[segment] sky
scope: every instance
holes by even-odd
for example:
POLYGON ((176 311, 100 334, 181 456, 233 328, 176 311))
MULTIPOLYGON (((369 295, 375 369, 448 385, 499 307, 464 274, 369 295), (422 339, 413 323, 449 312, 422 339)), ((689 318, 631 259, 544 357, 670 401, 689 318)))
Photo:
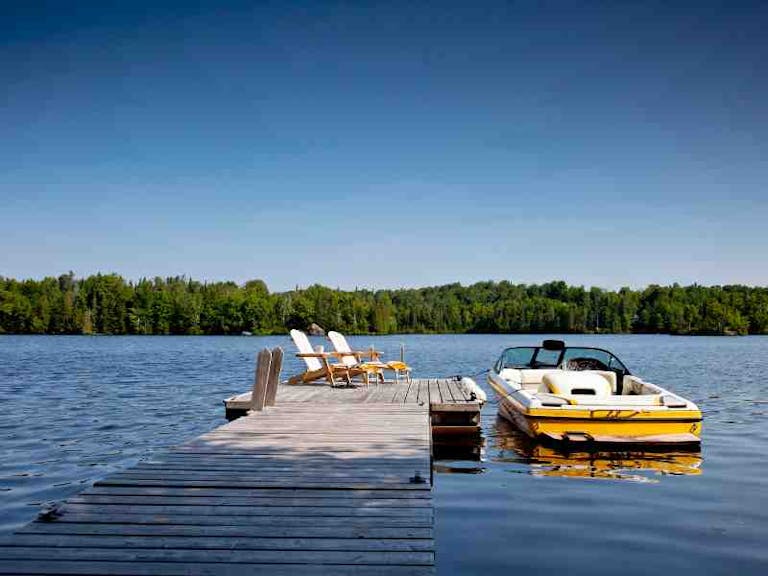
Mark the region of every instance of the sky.
POLYGON ((768 5, 760 2, 247 2, 39 1, 0 2, 0 277, 37 278, 74 271, 78 276, 114 272, 129 278, 184 275, 205 281, 261 278, 275 291, 317 283, 333 287, 387 288, 489 280, 537 283, 553 280, 607 288, 679 283, 768 285, 768 39, 768 5))

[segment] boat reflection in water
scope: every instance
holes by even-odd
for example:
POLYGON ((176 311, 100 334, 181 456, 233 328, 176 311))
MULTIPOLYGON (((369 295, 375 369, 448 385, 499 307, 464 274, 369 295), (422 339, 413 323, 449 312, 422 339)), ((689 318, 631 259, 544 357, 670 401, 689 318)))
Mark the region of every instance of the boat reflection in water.
POLYGON ((544 444, 527 436, 503 419, 498 417, 491 437, 487 439, 488 458, 498 462, 524 463, 530 467, 529 473, 538 476, 551 476, 627 480, 646 482, 658 481, 653 477, 660 475, 701 475, 701 454, 699 449, 671 449, 623 446, 621 450, 612 445, 587 447, 581 444, 570 449, 562 444, 544 444))

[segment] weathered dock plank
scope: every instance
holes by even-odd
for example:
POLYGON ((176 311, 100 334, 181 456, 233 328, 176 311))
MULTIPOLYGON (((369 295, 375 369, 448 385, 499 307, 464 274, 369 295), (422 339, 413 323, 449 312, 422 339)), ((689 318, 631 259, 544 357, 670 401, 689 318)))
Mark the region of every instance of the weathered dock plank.
MULTIPOLYGON (((479 432, 481 403, 474 399, 461 382, 455 378, 425 379, 414 378, 411 382, 403 381, 397 382, 389 381, 382 384, 360 385, 348 388, 332 388, 322 383, 305 385, 279 385, 276 392, 278 405, 299 405, 310 402, 339 407, 355 404, 428 405, 430 410, 433 434, 475 434, 479 432)), ((251 391, 228 398, 224 402, 227 419, 235 419, 247 413, 251 405, 251 391)), ((346 416, 342 410, 340 417, 346 416)))
POLYGON ((361 550, 349 551, 327 550, 291 550, 290 562, 286 562, 286 555, 284 550, 241 549, 219 550, 185 548, 181 549, 173 549, 153 547, 139 551, 129 548, 73 547, 44 548, 37 546, 14 546, 4 550, 4 559, 9 560, 44 559, 58 561, 86 561, 91 562, 101 560, 116 561, 169 562, 199 562, 232 564, 253 563, 276 564, 303 564, 372 565, 381 564, 418 565, 427 566, 432 564, 432 552, 412 551, 377 551, 361 550))
MULTIPOLYGON (((278 392, 276 405, 237 420, 100 481, 82 493, 67 500, 49 520, 37 520, 0 542, 0 574, 323 574, 434 574, 433 512, 431 494, 431 441, 428 405, 391 403, 394 391, 379 389, 371 401, 342 404, 294 401, 282 403, 278 392)), ((323 393, 313 389, 312 398, 323 393)))
POLYGON ((46 535, 50 534, 87 535, 152 536, 182 536, 238 538, 247 537, 291 538, 329 538, 352 539, 370 538, 375 539, 433 539, 433 528, 374 527, 349 525, 339 526, 316 526, 310 523, 300 526, 213 526, 117 524, 41 522, 35 522, 19 530, 18 534, 33 534, 46 535))
MULTIPOLYGON (((429 539, 366 539, 241 537, 235 540, 227 537, 185 537, 163 536, 114 536, 106 535, 92 536, 77 534, 48 534, 45 541, 48 548, 161 548, 182 550, 187 549, 207 550, 232 549, 233 545, 239 550, 277 550, 288 551, 335 550, 397 552, 399 551, 430 552, 434 549, 429 539)), ((15 546, 37 547, 39 543, 37 534, 18 534, 12 539, 15 546)))
POLYGON ((246 563, 174 562, 144 562, 139 555, 136 560, 127 562, 113 561, 93 561, 87 562, 52 559, 48 560, 29 559, 23 560, 0 560, 0 574, 11 575, 49 574, 68 575, 162 576, 208 576, 212 574, 263 576, 326 576, 330 574, 341 576, 422 576, 435 574, 432 566, 402 565, 321 565, 246 563))
MULTIPOLYGON (((102 486, 94 486, 84 491, 83 495, 145 495, 179 497, 192 497, 210 499, 217 497, 224 498, 238 497, 247 498, 262 498, 267 497, 275 499, 300 497, 305 498, 358 498, 363 499, 381 496, 378 491, 371 490, 367 491, 363 490, 339 492, 332 492, 325 490, 312 490, 289 488, 284 487, 280 489, 218 489, 212 490, 201 488, 150 488, 130 486, 124 487, 102 486)), ((427 499, 431 497, 427 492, 402 492, 394 491, 385 493, 387 498, 406 499, 427 499)))
POLYGON ((191 509, 205 510, 214 507, 218 510, 236 510, 245 507, 249 510, 255 510, 254 514, 268 513, 265 508, 287 509, 292 508, 355 508, 376 509, 386 506, 388 510, 419 508, 428 508, 432 504, 427 500, 416 499, 378 498, 372 496, 366 499, 337 497, 326 497, 320 496, 312 498, 306 497, 280 498, 239 498, 235 496, 202 498, 180 496, 128 495, 91 495, 70 497, 67 502, 71 504, 80 504, 91 506, 126 504, 148 507, 185 506, 191 509))

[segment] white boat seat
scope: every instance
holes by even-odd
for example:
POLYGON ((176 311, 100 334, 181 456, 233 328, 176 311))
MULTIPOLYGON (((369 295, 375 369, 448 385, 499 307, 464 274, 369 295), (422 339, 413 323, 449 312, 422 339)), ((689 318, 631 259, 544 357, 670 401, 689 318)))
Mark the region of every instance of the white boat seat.
POLYGON ((555 371, 543 375, 542 382, 547 388, 549 392, 559 395, 576 396, 605 397, 612 395, 611 384, 603 375, 592 372, 562 371, 555 371))
POLYGON ((616 394, 617 390, 617 376, 616 372, 612 371, 592 371, 596 374, 598 374, 604 378, 609 381, 611 392, 612 394, 616 394))
POLYGON ((552 372, 557 372, 557 369, 528 369, 506 368, 500 372, 500 377, 509 382, 516 384, 525 389, 532 390, 537 390, 543 392, 548 392, 541 385, 543 375, 552 372))

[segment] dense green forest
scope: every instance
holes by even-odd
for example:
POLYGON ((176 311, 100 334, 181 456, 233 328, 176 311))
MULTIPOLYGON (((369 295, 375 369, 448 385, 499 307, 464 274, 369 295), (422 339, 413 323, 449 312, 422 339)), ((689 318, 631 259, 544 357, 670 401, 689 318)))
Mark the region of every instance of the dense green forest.
POLYGON ((413 289, 344 291, 316 285, 287 292, 270 293, 264 281, 253 280, 241 285, 231 282, 202 283, 182 277, 146 279, 131 283, 114 274, 100 274, 77 280, 72 273, 37 280, 17 280, 0 277, 0 333, 71 334, 196 334, 285 333, 290 327, 306 328, 312 323, 349 333, 416 333, 449 332, 498 333, 554 332, 559 333, 627 332, 689 334, 768 334, 768 288, 739 286, 650 286, 641 291, 624 288, 617 291, 569 286, 562 280, 539 285, 513 284, 509 282, 480 282, 467 287, 457 284, 413 289))

